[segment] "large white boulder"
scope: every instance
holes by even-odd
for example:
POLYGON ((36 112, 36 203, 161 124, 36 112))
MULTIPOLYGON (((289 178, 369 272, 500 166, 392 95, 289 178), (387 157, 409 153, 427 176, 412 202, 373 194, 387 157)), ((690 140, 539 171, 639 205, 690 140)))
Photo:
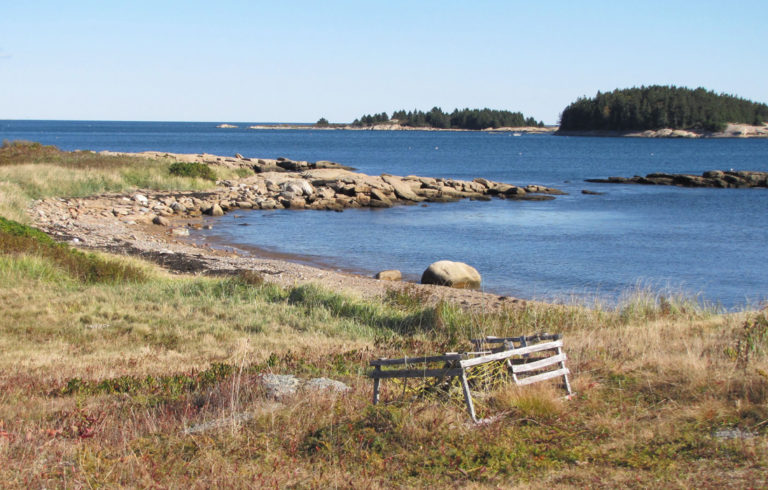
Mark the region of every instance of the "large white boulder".
POLYGON ((466 289, 479 289, 482 281, 481 276, 476 269, 464 263, 444 260, 431 264, 424 272, 421 279, 421 284, 434 284, 466 289))

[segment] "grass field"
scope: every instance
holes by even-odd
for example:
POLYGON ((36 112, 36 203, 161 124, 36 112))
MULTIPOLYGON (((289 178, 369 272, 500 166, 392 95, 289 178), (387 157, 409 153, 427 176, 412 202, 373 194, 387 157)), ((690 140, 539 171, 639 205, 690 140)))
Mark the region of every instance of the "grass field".
MULTIPOLYGON (((77 152, 65 152, 54 147, 32 142, 5 142, 0 146, 0 216, 26 223, 29 219, 24 211, 31 200, 53 197, 83 197, 105 192, 117 192, 140 188, 156 190, 203 190, 213 187, 214 183, 207 178, 178 175, 182 172, 171 172, 172 161, 122 156, 106 156, 87 151, 77 152)), ((236 178, 241 174, 236 170, 218 167, 213 175, 223 179, 236 178)))
POLYGON ((285 289, 267 283, 254 273, 229 278, 172 275, 152 264, 125 257, 85 253, 55 243, 20 223, 31 199, 61 194, 102 164, 117 183, 110 190, 131 188, 132 171, 155 176, 158 184, 200 189, 210 182, 167 175, 168 162, 112 163, 80 166, 25 156, 0 166, 1 189, 12 186, 14 199, 3 201, 0 231, 0 479, 9 488, 72 487, 415 487, 456 486, 607 487, 758 487, 768 485, 768 318, 764 309, 727 314, 684 298, 663 298, 649 291, 635 291, 620 305, 584 307, 532 303, 492 314, 465 311, 452 304, 427 305, 416 289, 369 302, 310 285, 285 289), (577 397, 565 402, 558 387, 538 385, 516 389, 507 385, 475 396, 481 416, 499 415, 493 424, 471 425, 459 397, 403 398, 393 384, 385 384, 383 404, 371 406, 372 383, 365 377, 369 359, 470 349, 467 339, 480 335, 517 335, 542 331, 563 333, 577 397), (267 397, 259 381, 264 373, 294 374, 303 378, 323 376, 345 381, 353 389, 346 394, 306 393, 277 402, 267 397), (61 181, 39 191, 40 175, 30 175, 44 168, 61 172, 61 181), (187 434, 185 429, 218 420, 210 430, 187 434))

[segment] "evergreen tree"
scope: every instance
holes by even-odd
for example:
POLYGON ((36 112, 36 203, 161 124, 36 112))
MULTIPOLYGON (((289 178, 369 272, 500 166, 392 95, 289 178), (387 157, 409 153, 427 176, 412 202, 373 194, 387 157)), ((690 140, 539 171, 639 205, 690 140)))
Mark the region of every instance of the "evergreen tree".
MULTIPOLYGON (((443 129, 472 129, 476 130, 489 128, 510 127, 535 126, 543 127, 543 122, 537 121, 531 117, 526 118, 522 113, 487 109, 455 109, 452 113, 448 114, 438 107, 433 107, 428 113, 415 109, 411 111, 400 110, 392 112, 392 119, 405 126, 414 127, 427 127, 443 129)), ((366 126, 389 121, 386 112, 372 116, 366 115, 355 121, 352 125, 361 126, 366 126)))
POLYGON ((594 98, 579 98, 568 106, 561 114, 560 130, 641 130, 666 128, 681 129, 704 129, 712 131, 722 130, 727 123, 761 124, 768 119, 768 105, 745 100, 732 95, 717 94, 700 87, 694 90, 672 86, 656 86, 616 90, 608 93, 597 92, 594 98))

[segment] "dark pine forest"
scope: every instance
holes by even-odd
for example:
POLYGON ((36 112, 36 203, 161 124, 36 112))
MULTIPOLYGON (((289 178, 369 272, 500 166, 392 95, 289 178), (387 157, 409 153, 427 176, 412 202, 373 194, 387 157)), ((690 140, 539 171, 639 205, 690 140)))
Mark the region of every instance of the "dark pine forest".
POLYGON ((665 128, 722 131, 728 123, 739 123, 759 125, 768 120, 768 105, 747 100, 731 95, 719 94, 702 88, 692 89, 680 87, 655 85, 641 88, 619 89, 605 93, 598 92, 594 98, 581 98, 572 103, 562 112, 559 131, 608 130, 655 130, 665 128))
POLYGON ((489 128, 535 126, 542 127, 543 123, 531 117, 525 117, 522 113, 502 110, 482 109, 455 109, 452 113, 447 113, 435 106, 428 113, 419 110, 407 111, 403 110, 393 112, 391 119, 385 112, 379 114, 365 115, 353 122, 353 126, 362 127, 385 123, 395 120, 403 126, 445 129, 466 129, 477 130, 489 128))

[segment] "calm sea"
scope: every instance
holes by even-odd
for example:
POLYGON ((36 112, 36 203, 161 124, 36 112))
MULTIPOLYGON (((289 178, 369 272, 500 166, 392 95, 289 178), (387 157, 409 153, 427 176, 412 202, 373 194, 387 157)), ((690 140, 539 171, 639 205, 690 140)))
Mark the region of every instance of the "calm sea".
POLYGON ((280 156, 304 160, 333 160, 371 174, 423 175, 468 179, 479 177, 521 185, 532 183, 557 187, 570 193, 548 202, 468 202, 399 207, 386 210, 348 210, 342 213, 301 211, 240 211, 217 219, 207 238, 293 256, 297 259, 368 274, 395 267, 414 281, 432 261, 444 259, 467 262, 482 272, 485 290, 524 298, 547 299, 614 300, 638 285, 690 294, 729 308, 758 304, 768 298, 768 189, 705 189, 587 184, 584 178, 642 175, 653 172, 698 173, 713 169, 743 169, 768 171, 768 140, 687 140, 588 138, 460 132, 402 132, 279 130, 248 130, 245 122, 237 129, 216 129, 216 123, 37 121, 0 121, 0 139, 25 139, 56 145, 63 149, 136 151, 153 150, 275 158, 280 156), (583 188, 606 193, 602 195, 583 195, 583 188))

